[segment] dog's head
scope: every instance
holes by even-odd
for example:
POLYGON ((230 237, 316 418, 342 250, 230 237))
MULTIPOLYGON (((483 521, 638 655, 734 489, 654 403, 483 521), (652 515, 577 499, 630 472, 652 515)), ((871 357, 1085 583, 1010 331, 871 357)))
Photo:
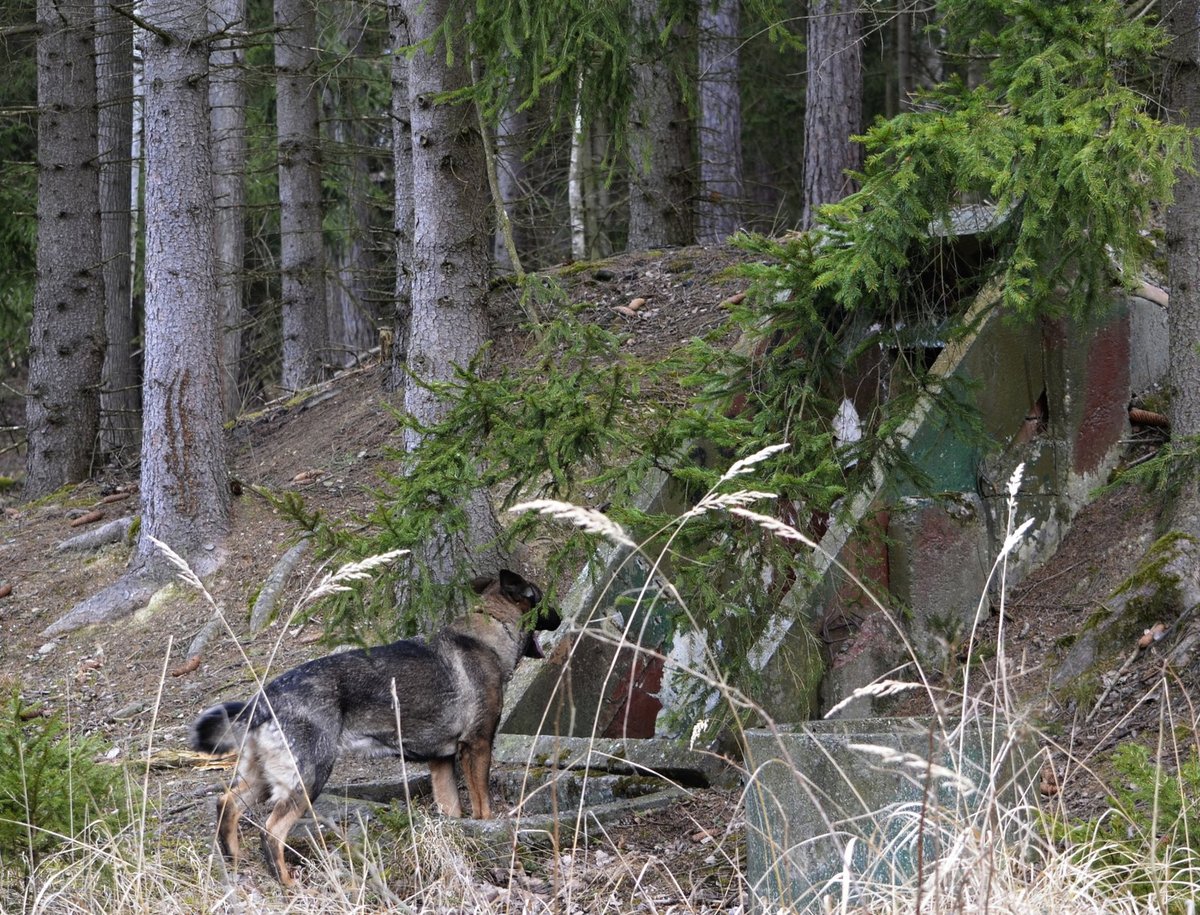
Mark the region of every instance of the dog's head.
POLYGON ((482 577, 472 580, 471 585, 475 593, 482 594, 491 588, 496 588, 503 597, 521 609, 522 618, 527 618, 536 611, 531 629, 527 631, 523 655, 527 657, 542 658, 544 654, 536 638, 536 631, 549 631, 557 629, 561 622, 561 617, 555 609, 542 605, 543 595, 539 588, 516 573, 503 568, 495 578, 482 577))

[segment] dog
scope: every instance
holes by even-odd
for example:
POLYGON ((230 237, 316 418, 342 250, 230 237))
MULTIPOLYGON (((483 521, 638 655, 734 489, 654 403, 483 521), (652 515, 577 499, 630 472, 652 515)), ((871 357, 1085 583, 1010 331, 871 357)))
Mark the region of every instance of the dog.
POLYGON ((283 856, 288 833, 321 792, 341 752, 350 751, 428 763, 435 802, 445 817, 463 816, 454 771, 456 757, 466 783, 473 817, 491 818, 489 783, 493 742, 502 710, 504 687, 522 657, 543 657, 534 632, 555 629, 561 623, 557 611, 541 607, 543 592, 519 575, 505 569, 495 577, 472 581, 479 605, 468 615, 444 627, 430 642, 412 638, 373 648, 352 650, 315 659, 277 676, 248 702, 227 702, 207 709, 193 723, 190 736, 193 749, 214 754, 240 750, 235 779, 217 805, 217 842, 225 858, 236 864, 239 851, 238 822, 248 805, 270 801, 273 805, 263 828, 263 853, 272 875, 286 887, 294 882, 283 856), (531 629, 526 622, 536 610, 531 629))

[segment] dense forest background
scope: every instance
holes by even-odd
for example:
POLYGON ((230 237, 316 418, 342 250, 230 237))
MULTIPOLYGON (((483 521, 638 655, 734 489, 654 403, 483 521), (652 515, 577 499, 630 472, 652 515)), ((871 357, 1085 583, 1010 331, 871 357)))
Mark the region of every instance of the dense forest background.
MULTIPOLYGON (((419 545, 419 566, 435 586, 510 560, 514 545, 484 493, 499 483, 571 497, 581 478, 602 482, 620 514, 648 466, 671 466, 692 485, 717 480, 718 468, 688 468, 688 442, 704 436, 732 455, 753 453, 784 435, 793 446, 773 482, 807 511, 828 514, 874 455, 884 453, 905 401, 890 397, 836 453, 839 362, 873 344, 911 347, 915 316, 937 336, 951 336, 965 290, 999 283, 999 306, 1021 316, 1088 313, 1149 266, 1179 275, 1193 263, 1190 190, 1168 211, 1177 175, 1191 175, 1190 102, 1195 31, 1185 4, 946 2, 933 6, 753 0, 510 3, 505 0, 316 4, 303 1, 121 4, 47 1, 6 6, 3 96, 0 312, 7 366, 25 400, 24 420, 8 425, 9 447, 25 449, 24 498, 37 498, 106 466, 139 468, 143 517, 129 579, 77 609, 135 606, 166 573, 155 542, 167 542, 201 567, 218 564, 230 503, 222 425, 246 410, 318 382, 377 346, 389 365, 388 394, 402 418, 405 461, 392 499, 426 520, 371 546, 419 545), (755 408, 734 414, 633 408, 647 369, 630 365, 582 385, 564 351, 594 360, 607 345, 573 327, 542 267, 624 252, 730 241, 759 256, 750 297, 730 318, 767 356, 752 377, 736 354, 698 351, 666 370, 684 403, 752 395, 755 408), (527 381, 487 390, 488 295, 506 284, 549 361, 535 367, 542 404, 527 381), (981 213, 987 258, 955 265, 931 288, 924 267, 953 256, 963 207, 981 213), (532 466, 515 468, 487 449, 489 441, 534 434, 532 466), (580 470, 609 460, 618 444, 638 456, 621 476, 580 470), (440 456, 460 452, 463 465, 450 474, 440 456)), ((1172 307, 1174 391, 1198 374, 1187 301, 1172 307)), ((1182 461, 1194 422, 1186 395, 1172 402, 1182 461)))

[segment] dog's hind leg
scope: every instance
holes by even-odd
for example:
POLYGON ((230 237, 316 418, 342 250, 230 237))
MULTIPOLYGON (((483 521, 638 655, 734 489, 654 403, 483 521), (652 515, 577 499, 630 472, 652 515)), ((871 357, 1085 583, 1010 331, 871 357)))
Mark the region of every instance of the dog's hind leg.
POLYGON ((275 804, 264 826, 263 843, 264 858, 268 868, 274 877, 284 886, 292 886, 294 881, 285 861, 285 850, 287 836, 308 806, 307 796, 302 788, 293 792, 275 804))
POLYGON ((491 819, 489 783, 492 753, 492 745, 490 739, 476 738, 462 744, 460 756, 472 810, 472 816, 478 819, 491 819))
POLYGON ((249 804, 263 800, 263 786, 253 766, 247 766, 238 776, 234 783, 226 790, 218 801, 216 838, 221 853, 231 863, 236 864, 239 853, 238 825, 241 816, 249 804))
POLYGON ((431 759, 429 764, 434 799, 443 816, 457 818, 463 816, 454 774, 453 758, 431 759))

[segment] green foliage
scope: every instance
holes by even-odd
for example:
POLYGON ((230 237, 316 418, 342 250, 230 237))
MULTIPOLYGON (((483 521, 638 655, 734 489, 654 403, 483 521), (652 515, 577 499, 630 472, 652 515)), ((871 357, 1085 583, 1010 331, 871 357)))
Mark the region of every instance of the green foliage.
POLYGON ((1058 840, 1067 842, 1074 857, 1094 868, 1102 880, 1138 897, 1153 898, 1160 911, 1179 913, 1186 911, 1195 885, 1195 867, 1200 855, 1200 753, 1195 749, 1170 773, 1142 744, 1124 743, 1113 752, 1112 765, 1117 776, 1110 781, 1114 793, 1108 798, 1109 812, 1081 823, 1054 822, 1052 832, 1058 840), (1163 879, 1164 873, 1181 879, 1163 879))
MULTIPOLYGON (((341 563, 401 547, 418 551, 440 529, 463 533, 468 494, 483 487, 505 508, 528 498, 548 497, 603 509, 654 557, 659 557, 698 626, 720 633, 724 646, 751 647, 767 617, 754 609, 771 605, 808 565, 787 544, 721 512, 698 513, 681 526, 678 518, 715 487, 725 492, 748 488, 778 493, 781 513, 801 529, 825 523, 875 460, 902 466, 906 460, 889 435, 869 436, 853 446, 835 447, 829 421, 842 395, 831 396, 830 380, 846 349, 815 313, 811 327, 787 326, 788 335, 765 356, 750 357, 703 339, 655 363, 637 358, 618 333, 585 319, 577 307, 560 302, 520 365, 482 378, 469 369, 443 391, 454 402, 450 414, 435 427, 420 429, 421 443, 412 454, 394 454, 397 470, 378 487, 375 510, 350 531, 307 513, 298 500, 283 509, 314 535, 317 547, 341 563), (758 466, 752 487, 744 478, 719 483, 730 463, 785 439, 791 448, 758 466), (666 503, 648 510, 636 499, 650 477, 661 471, 669 477, 666 503), (821 343, 800 355, 803 340, 821 343)), ((325 607, 324 620, 341 637, 365 624, 391 636, 429 625, 431 609, 453 606, 453 591, 466 581, 436 585, 413 562, 404 571, 408 606, 393 607, 393 581, 382 578, 362 594, 342 595, 325 607)), ((535 542, 546 583, 574 570, 600 546, 597 536, 526 515, 510 520, 506 537, 535 542)), ((714 337, 760 327, 769 309, 743 308, 714 337)), ((671 626, 690 626, 678 607, 671 626)), ((883 424, 891 423, 890 408, 878 411, 883 424)), ((735 647, 725 653, 731 660, 745 655, 735 647)))
POLYGON ((98 828, 116 828, 125 809, 123 772, 118 768, 96 762, 106 747, 100 739, 72 733, 58 714, 44 718, 29 709, 14 690, 7 699, 0 717, 0 866, 27 872, 48 852, 75 839, 86 839, 89 832, 98 828))
MULTIPOLYGON (((477 101, 489 123, 497 124, 507 109, 528 110, 548 100, 549 119, 538 143, 548 141, 556 131, 573 123, 577 103, 584 123, 605 122, 612 131, 612 149, 623 149, 632 93, 630 74, 635 60, 663 59, 679 77, 686 97, 692 96, 694 47, 678 37, 695 18, 694 4, 686 0, 666 0, 657 6, 664 28, 654 33, 636 25, 631 1, 597 2, 590 0, 566 0, 556 3, 528 3, 523 0, 477 0, 472 4, 463 4, 447 21, 434 40, 449 44, 445 37, 463 32, 477 69, 476 83, 457 97, 477 101)), ((782 47, 798 43, 788 28, 793 21, 787 0, 751 0, 745 5, 748 16, 761 25, 757 34, 782 47)))
POLYGON ((1200 475, 1200 435, 1181 436, 1162 445, 1154 456, 1140 463, 1122 470, 1106 490, 1128 483, 1139 486, 1148 492, 1158 494, 1167 505, 1177 499, 1184 484, 1194 480, 1200 475))
POLYGON ((1003 305, 1016 312, 1085 311, 1105 299, 1115 276, 1133 282, 1150 249, 1144 230, 1153 206, 1168 204, 1176 171, 1191 166, 1190 137, 1185 130, 1156 120, 1147 97, 1130 83, 1146 75, 1165 37, 1146 17, 1131 17, 1117 0, 1075 0, 1063 3, 948 0, 942 21, 951 34, 966 36, 991 60, 985 80, 975 89, 954 78, 920 98, 918 109, 874 125, 862 139, 866 153, 860 191, 824 209, 814 242, 798 252, 812 285, 791 288, 807 308, 822 294, 844 309, 873 308, 905 299, 914 277, 914 264, 927 262, 946 242, 930 234, 957 234, 950 210, 963 203, 988 203, 996 214, 986 233, 996 253, 985 261, 998 276, 1003 305))

